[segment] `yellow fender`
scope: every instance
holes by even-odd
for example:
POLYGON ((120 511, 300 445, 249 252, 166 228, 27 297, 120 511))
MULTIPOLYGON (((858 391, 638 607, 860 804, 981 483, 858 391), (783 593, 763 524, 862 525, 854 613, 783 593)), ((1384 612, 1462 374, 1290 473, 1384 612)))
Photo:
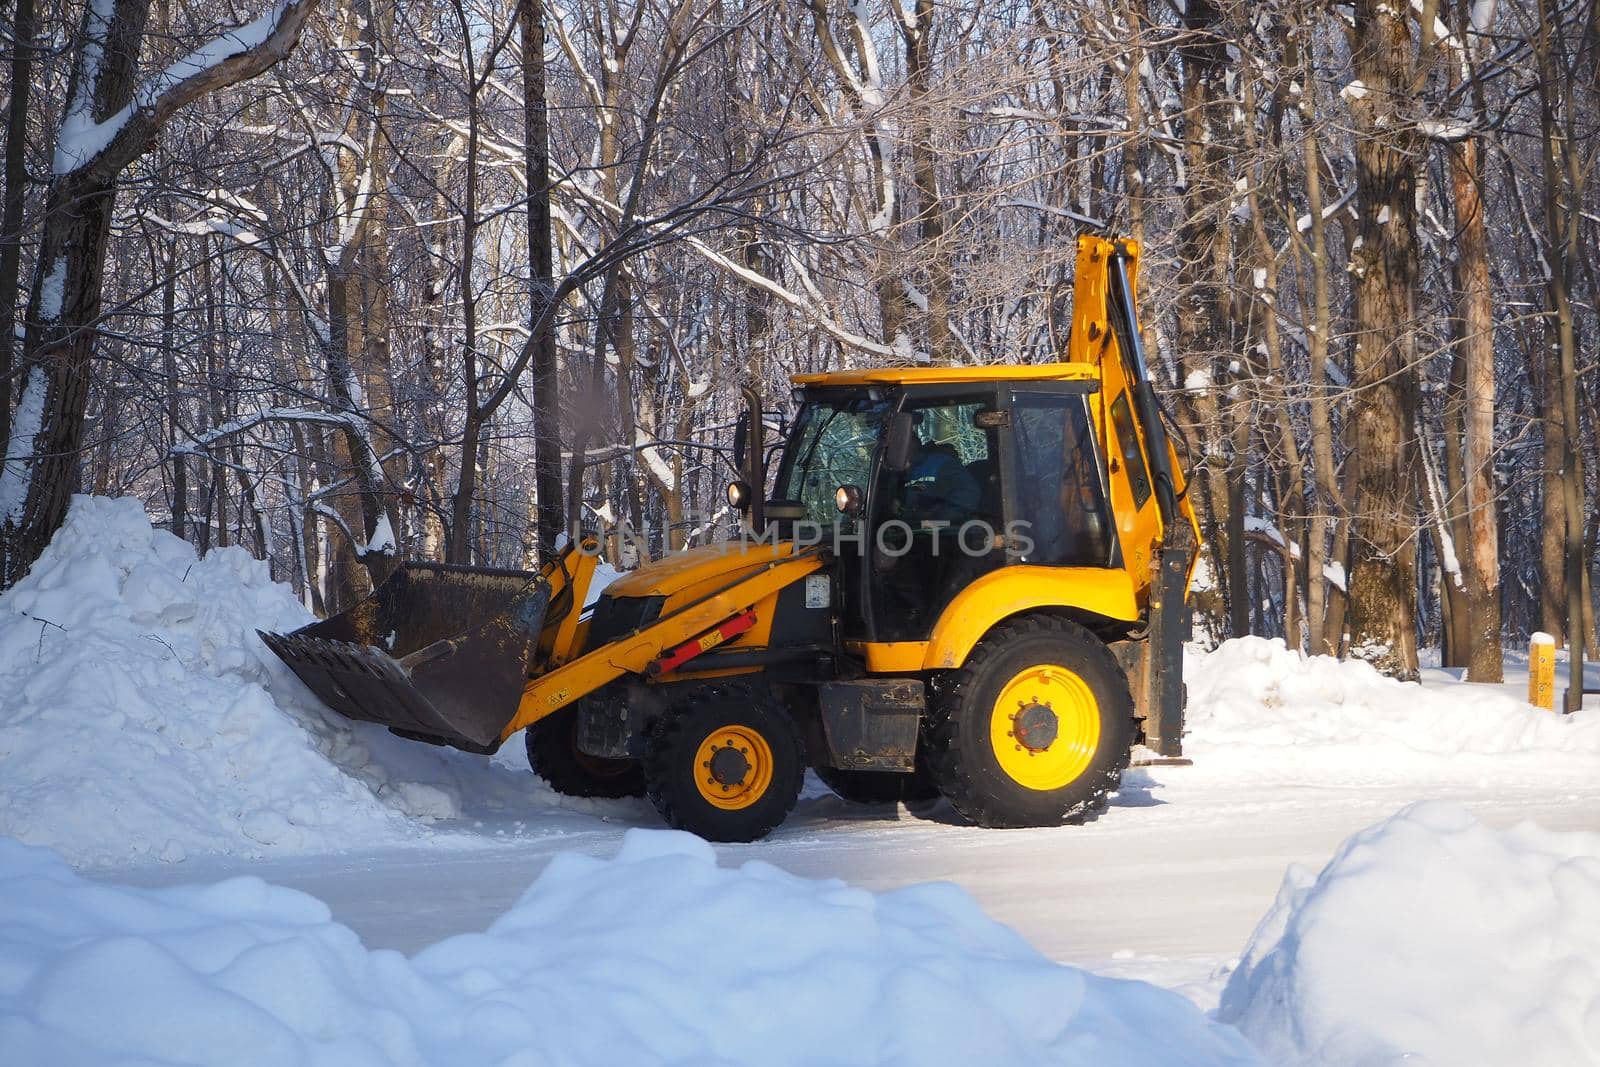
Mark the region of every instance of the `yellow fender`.
POLYGON ((1140 617, 1132 578, 1125 569, 1014 565, 994 570, 973 582, 952 600, 936 622, 922 660, 922 669, 947 669, 961 666, 971 651, 989 630, 1006 618, 1032 610, 1071 608, 1121 622, 1135 623, 1140 617))

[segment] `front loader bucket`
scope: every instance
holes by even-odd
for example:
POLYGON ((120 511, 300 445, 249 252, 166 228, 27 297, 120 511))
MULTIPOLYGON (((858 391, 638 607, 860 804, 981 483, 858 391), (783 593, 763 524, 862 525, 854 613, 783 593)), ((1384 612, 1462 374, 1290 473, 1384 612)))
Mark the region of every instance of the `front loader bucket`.
POLYGON ((480 753, 495 751, 503 728, 515 715, 549 605, 550 587, 540 576, 529 572, 415 563, 402 566, 367 597, 347 611, 285 635, 261 633, 262 640, 330 707, 349 718, 382 724, 400 735, 480 753))

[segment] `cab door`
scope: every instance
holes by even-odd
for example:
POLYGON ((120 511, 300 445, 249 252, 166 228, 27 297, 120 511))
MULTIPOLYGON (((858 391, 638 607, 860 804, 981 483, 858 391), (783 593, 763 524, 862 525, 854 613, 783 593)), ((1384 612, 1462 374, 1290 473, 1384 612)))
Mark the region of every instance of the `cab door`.
POLYGON ((1001 432, 995 414, 998 397, 995 390, 964 385, 908 390, 900 410, 911 417, 916 441, 913 461, 906 471, 881 470, 872 494, 866 582, 871 639, 876 642, 925 642, 941 612, 973 579, 1004 563, 1004 522, 1001 432))
POLYGON ((1015 563, 1106 568, 1120 566, 1121 556, 1109 502, 1106 468, 1093 415, 1094 381, 1037 383, 1009 391, 1006 435, 1003 439, 1007 546, 1015 563))

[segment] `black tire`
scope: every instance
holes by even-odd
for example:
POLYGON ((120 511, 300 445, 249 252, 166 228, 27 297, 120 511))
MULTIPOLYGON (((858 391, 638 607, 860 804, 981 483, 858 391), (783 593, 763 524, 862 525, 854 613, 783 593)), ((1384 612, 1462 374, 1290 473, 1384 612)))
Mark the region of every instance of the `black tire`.
POLYGON ((790 713, 779 705, 767 688, 738 683, 714 683, 696 687, 679 697, 656 721, 647 741, 643 763, 648 797, 669 826, 691 832, 713 842, 750 842, 766 836, 786 818, 798 799, 806 765, 802 737, 790 713), (722 753, 719 740, 740 739, 727 747, 726 767, 713 769, 704 749, 722 753))
POLYGON ((940 790, 959 813, 980 826, 1010 828, 1085 821, 1102 811, 1128 764, 1135 726, 1131 696, 1125 675, 1105 643, 1073 621, 1050 616, 1027 616, 998 626, 973 650, 964 666, 939 680, 923 735, 931 773, 940 790), (1058 737, 1059 719, 1049 702, 1023 697, 1008 722, 997 722, 1001 698, 1027 692, 1031 682, 1020 680, 1034 668, 1060 680, 1061 688, 1045 692, 1092 693, 1093 707, 1084 699, 1068 716, 1068 735, 1058 737), (1025 747, 1022 736, 1002 755, 995 746, 1012 737, 1011 728, 1032 732, 1036 742, 1025 747), (1048 786, 1020 780, 1034 771, 1033 756, 1041 757, 1037 770, 1048 786), (1054 772, 1071 778, 1055 785, 1054 772), (1034 715, 1024 726, 1014 716, 1034 715), (1071 734, 1073 723, 1081 725, 1083 733, 1071 734), (1065 738, 1080 737, 1076 745, 1065 738))
POLYGON ((578 708, 574 706, 562 710, 528 727, 525 733, 525 745, 531 769, 557 792, 567 796, 611 799, 642 796, 645 792, 645 777, 640 761, 629 759, 607 759, 588 755, 577 747, 578 708))
POLYGON ((938 799, 939 791, 926 768, 926 762, 919 757, 914 772, 908 773, 847 769, 818 766, 814 768, 820 780, 842 799, 848 802, 871 805, 898 803, 916 804, 938 799))

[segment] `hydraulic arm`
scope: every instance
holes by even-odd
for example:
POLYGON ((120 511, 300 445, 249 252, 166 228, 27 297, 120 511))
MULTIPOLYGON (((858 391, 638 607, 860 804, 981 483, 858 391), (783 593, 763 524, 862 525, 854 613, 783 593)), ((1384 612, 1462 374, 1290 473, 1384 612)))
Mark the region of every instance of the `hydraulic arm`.
POLYGON ((750 609, 770 594, 806 577, 823 565, 817 552, 800 552, 747 571, 711 593, 581 655, 579 618, 595 568, 593 540, 572 546, 540 572, 458 568, 429 564, 408 564, 351 610, 286 635, 262 634, 264 641, 325 703, 348 717, 382 724, 405 736, 475 752, 493 752, 509 736, 626 674, 674 668, 745 631, 754 620, 750 609))

